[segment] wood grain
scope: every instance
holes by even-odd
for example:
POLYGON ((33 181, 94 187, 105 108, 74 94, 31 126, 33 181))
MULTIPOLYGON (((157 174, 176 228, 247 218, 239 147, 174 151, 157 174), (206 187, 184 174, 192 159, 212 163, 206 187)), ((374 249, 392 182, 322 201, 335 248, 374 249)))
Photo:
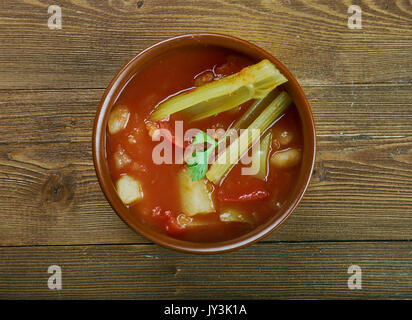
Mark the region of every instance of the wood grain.
MULTIPOLYGON (((316 167, 310 186, 302 202, 294 213, 282 227, 271 235, 268 240, 310 241, 329 240, 410 240, 412 223, 412 112, 410 106, 412 85, 392 87, 384 85, 342 85, 304 87, 312 106, 317 126, 318 148, 316 167)), ((106 201, 99 187, 92 162, 91 147, 92 124, 95 111, 103 91, 99 89, 89 90, 74 89, 70 90, 8 90, 0 104, 7 112, 0 114, 0 222, 0 245, 6 246, 46 244, 50 245, 104 243, 147 243, 145 239, 131 231, 117 216, 106 201)))
POLYGON ((48 298, 59 299, 78 298, 101 299, 105 298, 152 299, 285 299, 293 298, 306 299, 320 298, 325 299, 382 298, 391 299, 412 298, 412 265, 411 244, 407 242, 384 243, 354 243, 261 243, 234 253, 215 256, 197 256, 178 253, 153 245, 133 245, 0 248, 0 276, 0 288, 0 298, 48 298), (59 265, 62 271, 62 290, 49 290, 47 284, 48 276, 47 270, 50 265, 59 265), (351 264, 360 266, 362 273, 362 290, 348 290, 348 268, 351 264))
POLYGON ((0 298, 115 298, 160 299, 197 298, 201 299, 238 298, 260 299, 267 298, 411 298, 412 175, 412 3, 406 0, 331 1, 327 0, 107 0, 18 0, 0 2, 0 298), (91 135, 94 116, 104 89, 122 65, 143 49, 161 40, 177 35, 191 32, 217 32, 244 38, 269 51, 288 67, 303 87, 311 103, 317 128, 318 150, 315 170, 308 191, 297 209, 281 228, 260 243, 233 253, 207 257, 187 255, 164 249, 151 243, 130 229, 119 219, 106 200, 98 185, 91 157, 91 135), (63 291, 52 291, 47 288, 47 268, 53 264, 61 265, 63 272, 63 291), (347 268, 353 264, 361 266, 363 273, 363 290, 349 290, 347 268), (47 7, 59 4, 63 11, 63 29, 49 31, 47 7), (351 30, 347 28, 348 6, 358 4, 362 9, 362 30, 351 30))
POLYGON ((273 54, 286 65, 303 85, 369 83, 411 83, 412 79, 412 6, 410 1, 400 0, 396 1, 376 0, 361 1, 263 0, 199 0, 147 0, 139 7, 135 1, 112 0, 108 1, 92 0, 58 1, 63 13, 63 29, 50 31, 47 26, 48 15, 47 7, 57 1, 41 0, 19 0, 15 1, 1 1, 0 6, 0 42, 2 46, 0 53, 0 88, 18 89, 39 88, 105 88, 120 67, 138 52, 160 40, 183 33, 204 32, 217 32, 233 35, 255 43, 273 54), (347 27, 348 7, 357 3, 361 4, 363 24, 361 30, 351 30, 347 27))

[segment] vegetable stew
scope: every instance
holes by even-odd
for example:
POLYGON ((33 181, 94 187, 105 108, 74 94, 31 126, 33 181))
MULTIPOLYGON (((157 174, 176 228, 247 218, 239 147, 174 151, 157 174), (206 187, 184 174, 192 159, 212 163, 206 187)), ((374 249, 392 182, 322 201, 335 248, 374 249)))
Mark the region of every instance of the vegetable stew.
POLYGON ((300 170, 303 142, 299 114, 283 85, 288 80, 267 60, 258 61, 224 48, 209 46, 192 46, 172 50, 151 61, 126 84, 110 112, 106 140, 106 153, 112 180, 120 198, 126 207, 143 222, 160 232, 179 239, 195 242, 212 242, 232 239, 247 233, 276 215, 291 193, 300 170))

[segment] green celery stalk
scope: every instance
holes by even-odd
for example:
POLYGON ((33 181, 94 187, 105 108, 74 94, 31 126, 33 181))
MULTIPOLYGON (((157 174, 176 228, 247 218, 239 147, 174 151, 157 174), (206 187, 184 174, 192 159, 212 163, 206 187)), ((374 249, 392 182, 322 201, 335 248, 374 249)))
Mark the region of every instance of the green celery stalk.
POLYGON ((260 142, 260 146, 259 150, 254 152, 252 155, 252 162, 251 167, 258 169, 256 174, 254 176, 258 178, 258 179, 265 180, 267 174, 268 156, 272 139, 272 134, 269 130, 262 138, 260 142), (256 166, 260 167, 256 168, 256 166))
POLYGON ((229 110, 251 99, 259 99, 263 98, 276 87, 288 81, 269 60, 265 59, 258 63, 245 68, 237 73, 215 81, 208 83, 189 92, 184 92, 173 97, 160 104, 150 116, 150 120, 157 121, 164 119, 170 115, 184 110, 192 116, 191 121, 199 120, 221 112, 229 110))
POLYGON ((270 103, 278 96, 280 92, 279 89, 274 89, 265 97, 261 99, 255 100, 254 102, 243 114, 229 129, 238 131, 237 130, 246 128, 264 109, 270 103))
POLYGON ((218 157, 208 170, 206 174, 207 179, 217 185, 225 175, 256 140, 260 136, 264 134, 264 133, 286 109, 292 101, 289 95, 283 91, 278 95, 248 127, 248 128, 241 133, 239 137, 234 140, 218 157))
POLYGON ((246 101, 250 100, 250 98, 254 93, 254 89, 252 85, 245 85, 247 86, 242 86, 237 90, 229 95, 220 97, 210 100, 204 102, 190 108, 185 112, 190 115, 191 115, 189 121, 191 122, 196 121, 207 118, 221 112, 227 111, 234 108, 238 106, 246 101))

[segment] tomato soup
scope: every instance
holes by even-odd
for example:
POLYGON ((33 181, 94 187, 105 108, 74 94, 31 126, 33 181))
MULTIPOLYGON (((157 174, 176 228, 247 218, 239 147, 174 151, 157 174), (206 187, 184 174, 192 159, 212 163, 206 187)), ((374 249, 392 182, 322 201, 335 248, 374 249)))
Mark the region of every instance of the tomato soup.
POLYGON ((113 107, 106 139, 106 153, 111 176, 121 198, 130 211, 145 224, 172 237, 193 242, 214 242, 232 239, 249 232, 275 215, 285 202, 292 190, 299 173, 303 142, 299 115, 293 102, 266 131, 260 140, 267 142, 263 165, 265 170, 263 175, 245 174, 241 170, 250 166, 238 160, 218 183, 208 182, 206 177, 194 182, 188 175, 188 164, 184 161, 176 161, 175 156, 178 151, 184 151, 193 141, 193 136, 179 141, 176 132, 177 122, 184 133, 193 128, 205 132, 209 129, 222 129, 225 133, 249 109, 256 99, 251 99, 229 110, 195 121, 189 121, 187 115, 177 112, 160 121, 151 121, 150 116, 159 105, 174 96, 195 90, 207 84, 227 77, 259 62, 248 57, 224 48, 209 46, 193 46, 173 50, 153 60, 142 69, 126 84, 113 107), (156 163, 153 157, 156 147, 167 139, 171 141, 173 160, 169 163, 156 163), (154 138, 158 129, 167 129, 171 134, 167 137, 154 138), (130 191, 129 186, 135 189, 130 191))

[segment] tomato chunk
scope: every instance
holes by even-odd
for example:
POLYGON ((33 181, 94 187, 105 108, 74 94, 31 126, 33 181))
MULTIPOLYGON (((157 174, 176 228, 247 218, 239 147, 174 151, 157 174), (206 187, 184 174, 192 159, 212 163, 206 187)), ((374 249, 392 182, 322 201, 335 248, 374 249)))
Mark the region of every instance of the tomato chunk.
POLYGON ((152 211, 152 217, 160 222, 167 234, 174 235, 180 234, 181 233, 185 230, 186 226, 184 223, 179 223, 178 217, 177 217, 170 212, 172 211, 166 210, 162 210, 161 208, 157 206, 152 211))
POLYGON ((159 121, 158 124, 160 129, 165 129, 169 131, 170 133, 170 135, 165 136, 166 139, 170 141, 170 142, 178 147, 183 149, 187 147, 190 143, 188 141, 184 140, 183 141, 183 137, 177 138, 175 136, 172 132, 172 127, 169 121, 159 121))
POLYGON ((170 215, 168 220, 166 224, 165 225, 165 231, 169 234, 174 235, 182 233, 185 229, 185 225, 183 225, 179 224, 177 219, 175 216, 171 215, 170 215))
POLYGON ((266 189, 263 181, 252 176, 248 176, 244 175, 246 176, 241 176, 238 180, 230 179, 232 177, 227 177, 219 188, 218 191, 218 200, 224 202, 241 202, 257 200, 261 200, 265 199, 269 197, 269 191, 266 189))

